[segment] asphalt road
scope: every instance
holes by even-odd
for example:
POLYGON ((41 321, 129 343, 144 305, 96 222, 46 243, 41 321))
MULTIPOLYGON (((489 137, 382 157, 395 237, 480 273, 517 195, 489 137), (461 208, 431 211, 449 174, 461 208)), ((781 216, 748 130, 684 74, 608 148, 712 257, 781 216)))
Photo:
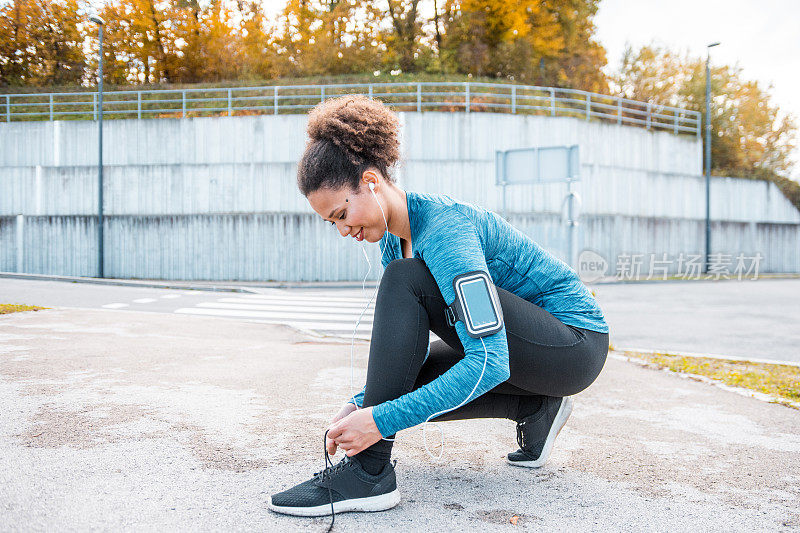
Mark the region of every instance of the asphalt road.
MULTIPOLYGON (((594 291, 609 324, 611 343, 618 349, 641 349, 800 362, 800 279, 759 279, 753 280, 688 281, 604 284, 588 285, 594 291)), ((321 310, 320 318, 309 323, 309 329, 327 329, 349 338, 360 311, 373 292, 368 288, 366 295, 360 289, 283 289, 247 287, 257 295, 201 291, 111 286, 0 278, 0 302, 73 307, 88 309, 127 310, 162 313, 193 313, 224 318, 280 322, 283 315, 299 317, 282 321, 302 326, 303 314, 317 307, 321 310), (352 299, 347 310, 337 317, 322 304, 328 298, 344 300, 352 299), (255 299, 262 307, 247 305, 247 298, 255 299), (299 314, 293 311, 299 306, 303 307, 299 314)), ((367 315, 359 327, 360 334, 368 337, 371 320, 367 315)))
POLYGON ((646 283, 599 284, 592 286, 609 324, 611 341, 617 349, 637 348, 775 360, 800 361, 800 279, 757 279, 759 280, 678 281, 646 283))

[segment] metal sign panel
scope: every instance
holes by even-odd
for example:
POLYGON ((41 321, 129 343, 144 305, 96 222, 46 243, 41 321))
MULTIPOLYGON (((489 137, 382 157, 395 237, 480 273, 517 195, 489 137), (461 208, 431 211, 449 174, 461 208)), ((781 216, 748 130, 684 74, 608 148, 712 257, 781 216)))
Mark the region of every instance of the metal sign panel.
POLYGON ((530 183, 538 183, 579 180, 579 154, 578 145, 566 146, 539 147, 498 151, 496 155, 496 176, 498 185, 530 183))

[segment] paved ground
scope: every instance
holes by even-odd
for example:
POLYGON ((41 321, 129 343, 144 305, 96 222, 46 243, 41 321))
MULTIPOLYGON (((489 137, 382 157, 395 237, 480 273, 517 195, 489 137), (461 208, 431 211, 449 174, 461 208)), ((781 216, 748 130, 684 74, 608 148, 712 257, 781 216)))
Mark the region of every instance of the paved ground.
MULTIPOLYGON (((170 529, 320 531, 329 521, 273 515, 265 506, 268 495, 300 481, 322 467, 322 435, 327 422, 347 395, 349 343, 314 338, 287 327, 199 316, 112 310, 57 309, 0 316, 0 530, 170 529)), ((800 527, 800 415, 795 411, 611 357, 597 382, 577 397, 574 414, 560 435, 548 465, 535 471, 507 466, 501 458, 515 446, 512 421, 476 420, 444 423, 447 448, 442 462, 434 463, 426 456, 418 427, 400 433, 395 455, 403 499, 397 508, 381 513, 340 515, 336 521, 338 530, 564 530, 788 530, 800 527), (512 515, 521 516, 516 527, 507 522, 512 515)), ((355 345, 358 369, 366 368, 367 342, 355 345)))
POLYGON ((677 351, 800 362, 800 279, 740 280, 704 281, 678 281, 643 283, 601 284, 590 286, 594 291, 609 324, 611 341, 616 347, 677 351))

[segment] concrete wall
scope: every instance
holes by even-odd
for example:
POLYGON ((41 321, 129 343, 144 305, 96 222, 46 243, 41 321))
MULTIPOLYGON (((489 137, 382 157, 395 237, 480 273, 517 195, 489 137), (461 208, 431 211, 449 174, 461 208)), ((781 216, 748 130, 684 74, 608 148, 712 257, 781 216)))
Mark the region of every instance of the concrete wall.
MULTIPOLYGON (((361 280, 368 272, 359 245, 319 219, 295 187, 296 163, 305 145, 305 115, 266 115, 253 117, 105 121, 104 130, 105 273, 110 277, 235 280, 361 280)), ((705 186, 701 173, 701 144, 696 137, 561 117, 517 116, 503 113, 400 113, 404 163, 395 170, 400 186, 408 190, 438 192, 502 212, 503 190, 495 184, 495 151, 521 147, 580 144, 582 181, 575 186, 583 201, 578 249, 592 249, 613 262, 622 253, 701 253, 704 247, 705 186)), ((0 123, 0 271, 17 270, 17 213, 26 214, 22 235, 23 271, 67 275, 96 275, 97 133, 96 122, 58 122, 0 123)), ((800 214, 771 183, 729 178, 712 179, 712 251, 766 255, 759 271, 800 271, 800 214)), ((509 185, 504 202, 510 221, 560 258, 566 259, 566 229, 559 217, 566 184, 509 185)), ((367 244, 374 280, 380 275, 379 250, 367 244)))

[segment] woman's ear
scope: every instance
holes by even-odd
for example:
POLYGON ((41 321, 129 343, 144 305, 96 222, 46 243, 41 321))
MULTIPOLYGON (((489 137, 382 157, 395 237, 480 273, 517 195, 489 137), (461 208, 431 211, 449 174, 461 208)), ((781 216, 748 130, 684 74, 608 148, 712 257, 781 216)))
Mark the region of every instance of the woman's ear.
POLYGON ((375 190, 369 186, 377 187, 380 179, 380 174, 371 168, 364 171, 362 175, 362 180, 371 190, 375 190))

